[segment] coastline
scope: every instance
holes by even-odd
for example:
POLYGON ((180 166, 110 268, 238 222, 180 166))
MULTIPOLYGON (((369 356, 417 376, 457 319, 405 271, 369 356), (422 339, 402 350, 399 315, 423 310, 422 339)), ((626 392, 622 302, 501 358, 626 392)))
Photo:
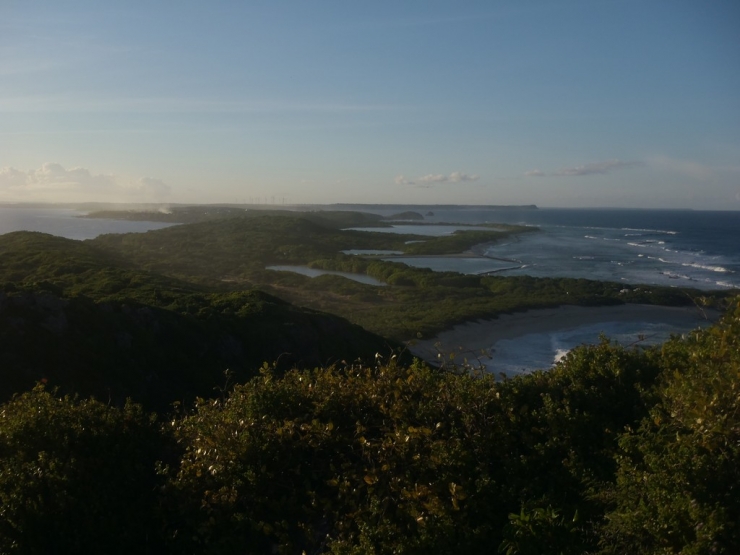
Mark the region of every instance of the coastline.
POLYGON ((589 307, 565 305, 554 308, 536 309, 510 314, 504 314, 495 319, 470 321, 441 332, 435 338, 419 340, 409 345, 409 351, 415 356, 430 362, 436 360, 438 353, 448 353, 475 354, 491 351, 499 341, 514 340, 533 334, 551 334, 573 330, 586 326, 605 325, 616 322, 627 322, 674 325, 678 328, 688 330, 709 325, 716 321, 722 314, 718 311, 704 308, 704 315, 696 306, 684 307, 674 307, 638 304, 625 304, 613 306, 589 307))

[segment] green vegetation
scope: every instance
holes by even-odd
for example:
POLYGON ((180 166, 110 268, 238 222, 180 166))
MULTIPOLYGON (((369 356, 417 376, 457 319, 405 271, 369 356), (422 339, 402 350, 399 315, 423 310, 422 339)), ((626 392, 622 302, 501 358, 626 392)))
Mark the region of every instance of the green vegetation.
POLYGON ((224 371, 230 370, 230 380, 243 381, 250 378, 264 361, 278 361, 280 369, 331 364, 340 360, 371 359, 376 352, 388 353, 399 346, 330 314, 299 308, 266 293, 254 290, 215 290, 134 268, 87 242, 77 242, 38 233, 16 233, 3 235, 0 250, 3 262, 0 274, 0 363, 5 370, 0 377, 0 400, 6 400, 15 392, 24 391, 43 379, 67 392, 94 395, 120 404, 128 396, 152 409, 164 410, 174 401, 210 395, 225 383, 224 371))
POLYGON ((606 494, 613 508, 606 516, 604 544, 608 553, 638 552, 731 553, 740 547, 740 383, 740 310, 736 308, 726 316, 721 324, 705 332, 692 334, 684 341, 670 341, 662 349, 663 371, 655 391, 656 401, 648 416, 621 437, 616 482, 606 494))
MULTIPOLYGON (((165 410, 172 401, 208 397, 226 382, 224 372, 229 369, 232 381, 245 382, 264 361, 277 361, 279 369, 320 366, 399 351, 400 342, 432 334, 455 323, 517 310, 569 303, 589 305, 640 302, 682 304, 692 301, 688 293, 677 289, 637 288, 625 294, 621 285, 587 280, 486 277, 410 268, 403 264, 340 254, 343 249, 355 248, 404 250, 420 247, 445 251, 521 230, 462 231, 450 237, 428 238, 426 243, 404 244, 411 236, 342 230, 353 224, 377 221, 379 217, 349 212, 278 213, 270 215, 263 213, 177 226, 145 234, 109 235, 90 241, 72 241, 39 233, 19 232, 0 236, 0 361, 7 370, 0 377, 0 401, 29 388, 41 378, 65 392, 108 398, 118 405, 128 396, 150 409, 165 410), (368 274, 388 284, 377 288, 332 275, 313 279, 290 273, 265 270, 267 264, 306 264, 319 268, 368 274)), ((700 303, 721 304, 722 294, 700 296, 700 303)))
POLYGON ((474 246, 494 242, 512 235, 537 231, 536 228, 524 226, 497 224, 494 230, 489 231, 477 230, 467 230, 459 231, 451 235, 439 237, 432 241, 426 241, 418 243, 413 243, 406 246, 406 253, 411 254, 436 255, 449 254, 455 254, 470 250, 474 246))
POLYGON ((280 210, 272 208, 240 208, 231 206, 207 205, 197 205, 195 206, 174 206, 168 210, 148 211, 118 211, 110 210, 90 212, 85 218, 99 218, 135 221, 152 221, 179 224, 185 224, 231 218, 244 218, 286 216, 296 216, 330 225, 338 229, 343 227, 362 226, 384 227, 390 225, 383 222, 383 217, 375 214, 347 211, 298 211, 280 210))
POLYGON ((210 396, 228 380, 242 382, 250 378, 265 360, 277 361, 280 369, 326 365, 343 360, 372 359, 377 352, 389 353, 399 346, 332 315, 298 308, 269 295, 257 291, 219 294, 158 294, 158 306, 115 296, 96 302, 84 296, 63 297, 49 288, 32 290, 9 287, 0 291, 0 364, 5 370, 0 377, 0 399, 6 400, 15 392, 26 390, 42 379, 66 391, 89 395, 121 404, 129 396, 150 409, 165 410, 175 401, 191 401, 197 396, 210 396))
POLYGON ((398 263, 341 254, 342 250, 357 249, 397 250, 413 254, 442 254, 459 253, 481 243, 496 241, 514 234, 537 231, 529 227, 497 225, 492 231, 466 230, 444 237, 433 237, 352 231, 343 228, 366 224, 374 217, 351 212, 277 212, 268 214, 256 212, 243 217, 208 221, 140 234, 102 236, 86 243, 129 266, 211 289, 228 290, 261 289, 297 305, 338 315, 375 333, 401 341, 422 335, 427 336, 466 320, 491 317, 516 310, 565 304, 600 305, 633 302, 680 305, 692 302, 691 298, 702 297, 709 304, 721 304, 722 293, 703 294, 671 288, 642 287, 623 294, 623 284, 576 279, 538 279, 527 277, 497 277, 469 276, 414 268, 398 263), (318 268, 367 274, 391 285, 383 288, 352 282, 337 276, 325 276, 313 279, 295 274, 265 270, 266 265, 301 264, 318 268), (425 240, 421 243, 405 244, 411 240, 425 240))
POLYGON ((552 370, 501 382, 461 367, 459 373, 377 359, 375 365, 344 363, 329 367, 280 373, 266 365, 259 376, 212 399, 181 407, 159 424, 130 403, 119 409, 90 400, 63 396, 39 387, 0 406, 0 553, 150 552, 165 553, 487 553, 527 554, 532 553, 735 553, 740 546, 740 308, 736 305, 719 324, 652 349, 632 350, 607 343, 576 349, 552 370))
POLYGON ((163 486, 164 480, 157 470, 168 450, 161 427, 136 405, 128 404, 119 409, 93 400, 59 396, 38 387, 4 404, 0 410, 0 553, 44 554, 101 553, 153 553, 163 546, 161 539, 158 489, 163 486))
POLYGON ((417 236, 343 230, 354 225, 384 225, 375 217, 353 213, 248 213, 222 220, 192 211, 201 221, 143 234, 111 235, 80 243, 37 233, 12 233, 0 237, 0 493, 0 553, 398 553, 642 553, 734 553, 740 543, 740 392, 740 309, 736 305, 718 325, 653 349, 632 350, 604 343, 574 350, 555 369, 501 382, 472 368, 435 369, 408 359, 392 340, 432 333, 455 322, 522 309, 566 303, 592 305, 632 302, 723 305, 729 296, 653 287, 631 287, 589 280, 480 277, 410 268, 402 264, 340 254, 349 248, 455 252, 523 230, 470 230, 406 245, 417 236), (267 264, 296 264, 369 274, 389 285, 375 288, 332 275, 315 278, 265 270, 267 264))

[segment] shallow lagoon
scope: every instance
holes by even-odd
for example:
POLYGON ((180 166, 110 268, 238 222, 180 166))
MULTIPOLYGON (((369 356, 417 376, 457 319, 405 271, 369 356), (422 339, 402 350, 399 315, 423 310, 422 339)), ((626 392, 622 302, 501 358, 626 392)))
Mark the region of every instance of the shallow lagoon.
POLYGON ((375 232, 388 233, 405 234, 440 237, 453 234, 457 231, 469 231, 473 230, 484 231, 500 231, 500 229, 490 227, 455 225, 394 225, 390 227, 363 227, 349 228, 346 230, 357 231, 375 232))
POLYGON ((367 249, 352 249, 340 251, 344 254, 351 255, 400 255, 404 254, 403 251, 391 250, 367 249))
POLYGON ((376 286, 385 286, 386 284, 370 276, 362 274, 317 269, 306 266, 280 265, 275 266, 269 266, 265 269, 277 271, 284 271, 296 273, 312 278, 324 275, 337 275, 364 284, 376 286))
POLYGON ((453 257, 437 256, 423 257, 419 257, 387 257, 382 259, 385 261, 396 262, 400 262, 412 267, 419 268, 427 268, 439 272, 456 272, 471 275, 476 275, 499 272, 504 270, 508 270, 520 267, 511 262, 479 257, 453 257))

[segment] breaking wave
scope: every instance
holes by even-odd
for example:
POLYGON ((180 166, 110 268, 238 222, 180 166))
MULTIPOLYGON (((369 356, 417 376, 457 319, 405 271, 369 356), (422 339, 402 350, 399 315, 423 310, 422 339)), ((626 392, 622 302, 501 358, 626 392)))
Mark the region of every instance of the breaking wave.
POLYGON ((697 263, 682 263, 682 266, 687 267, 691 267, 715 272, 724 273, 733 273, 732 271, 725 268, 721 266, 712 266, 704 265, 697 263))
POLYGON ((675 231, 668 230, 652 229, 628 228, 620 228, 620 230, 625 231, 633 231, 647 233, 657 233, 662 234, 677 235, 679 232, 675 231))

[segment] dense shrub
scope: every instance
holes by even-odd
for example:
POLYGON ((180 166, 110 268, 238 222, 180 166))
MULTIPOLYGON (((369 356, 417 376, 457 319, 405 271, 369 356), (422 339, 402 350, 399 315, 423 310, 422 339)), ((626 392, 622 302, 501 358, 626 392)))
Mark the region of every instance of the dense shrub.
POLYGON ((736 553, 740 542, 740 313, 737 309, 716 326, 644 351, 619 347, 608 342, 575 350, 552 370, 501 382, 463 368, 439 371, 417 362, 409 365, 378 359, 375 365, 347 364, 281 374, 266 365, 255 378, 213 399, 200 399, 193 408, 182 407, 159 426, 132 403, 117 409, 96 401, 59 396, 39 387, 0 406, 0 553, 268 553, 403 554, 490 553, 497 548, 508 555, 543 553, 736 553))
POLYGON ((740 399, 740 306, 726 315, 721 323, 706 331, 692 334, 685 340, 674 340, 663 347, 663 371, 657 402, 640 426, 622 437, 616 486, 612 492, 616 506, 608 514, 603 540, 605 553, 737 553, 740 546, 740 399))
POLYGON ((348 367, 289 373, 279 380, 268 369, 263 376, 235 389, 227 399, 201 402, 193 414, 176 423, 176 436, 187 452, 171 488, 178 505, 191 507, 178 536, 187 537, 197 530, 197 551, 213 553, 263 553, 275 547, 286 553, 327 549, 340 553, 356 552, 399 553, 430 551, 440 553, 491 545, 490 522, 507 516, 495 494, 494 472, 505 439, 495 417, 499 404, 492 379, 442 373, 417 364, 405 368, 392 363, 374 368, 348 367))
POLYGON ((156 472, 156 461, 162 458, 163 435, 138 406, 128 404, 120 410, 93 400, 60 397, 40 387, 16 397, 0 408, 0 552, 29 554, 74 553, 157 553, 161 547, 158 540, 157 488, 161 481, 156 472))

